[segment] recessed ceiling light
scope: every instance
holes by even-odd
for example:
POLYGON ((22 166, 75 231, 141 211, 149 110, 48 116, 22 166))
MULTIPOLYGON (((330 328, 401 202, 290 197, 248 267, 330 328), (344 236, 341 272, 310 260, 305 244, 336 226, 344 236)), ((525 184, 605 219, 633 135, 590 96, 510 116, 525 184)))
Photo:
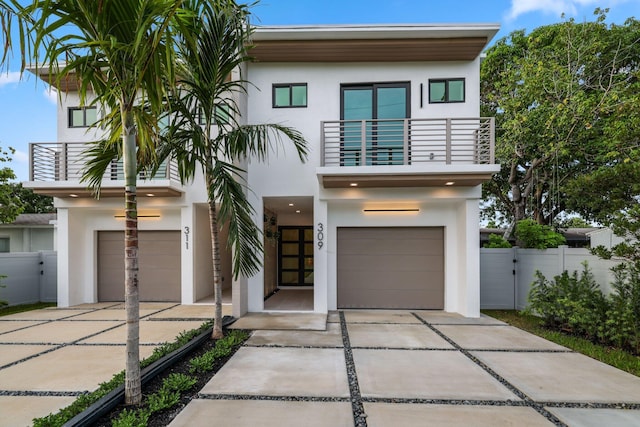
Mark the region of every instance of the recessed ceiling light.
POLYGON ((288 206, 293 207, 294 205, 294 203, 289 203, 288 206))
POLYGON ((299 210, 294 211, 299 214, 301 211, 299 210))
POLYGON ((152 193, 147 193, 146 196, 150 197, 154 197, 156 195, 152 193))
POLYGON ((79 196, 76 194, 69 194, 69 197, 76 198, 79 196))
POLYGON ((451 182, 446 182, 445 185, 447 186, 451 186, 455 184, 455 182, 453 182, 449 181, 451 182))
POLYGON ((357 187, 358 185, 358 183, 350 183, 350 186, 353 187, 357 187))

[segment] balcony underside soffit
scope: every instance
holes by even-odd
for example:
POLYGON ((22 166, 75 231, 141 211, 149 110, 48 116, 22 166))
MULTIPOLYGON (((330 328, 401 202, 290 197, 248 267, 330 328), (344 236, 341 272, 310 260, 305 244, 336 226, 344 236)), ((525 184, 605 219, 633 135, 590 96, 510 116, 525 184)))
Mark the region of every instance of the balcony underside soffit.
POLYGON ((410 175, 324 175, 320 177, 323 188, 347 188, 351 187, 364 188, 420 187, 441 187, 450 186, 473 187, 491 179, 493 173, 476 173, 474 174, 462 174, 458 175, 446 174, 436 174, 422 175, 422 174, 410 175))

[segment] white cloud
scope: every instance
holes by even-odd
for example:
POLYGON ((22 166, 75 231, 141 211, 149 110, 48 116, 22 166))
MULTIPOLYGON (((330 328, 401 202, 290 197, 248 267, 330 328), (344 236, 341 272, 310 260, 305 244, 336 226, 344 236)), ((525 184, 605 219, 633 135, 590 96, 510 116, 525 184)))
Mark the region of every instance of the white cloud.
POLYGON ((21 73, 14 71, 10 71, 12 72, 0 73, 0 87, 10 84, 17 83, 20 81, 20 77, 21 73))
POLYGON ((600 0, 511 0, 511 7, 506 14, 506 19, 510 20, 514 20, 521 15, 533 12, 541 12, 547 14, 552 14, 559 17, 563 13, 571 16, 576 15, 578 9, 586 6, 599 7, 606 7, 613 4, 625 2, 627 0, 610 0, 606 1, 600 0))
POLYGON ((29 160, 29 158, 28 153, 18 150, 16 150, 12 155, 13 161, 17 163, 26 164, 28 164, 29 160))
POLYGON ((45 89, 44 88, 43 95, 48 101, 54 105, 58 105, 58 92, 53 88, 50 87, 45 89))

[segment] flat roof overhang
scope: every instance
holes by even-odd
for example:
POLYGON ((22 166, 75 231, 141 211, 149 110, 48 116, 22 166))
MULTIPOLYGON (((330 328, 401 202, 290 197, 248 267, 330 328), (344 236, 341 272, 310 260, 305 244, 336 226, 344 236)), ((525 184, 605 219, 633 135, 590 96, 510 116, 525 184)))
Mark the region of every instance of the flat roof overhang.
MULTIPOLYGON (((60 182, 50 182, 30 181, 22 184, 26 188, 31 188, 35 193, 60 198, 94 198, 94 194, 92 190, 83 185, 70 182, 62 186, 60 182)), ((137 197, 182 197, 184 190, 181 185, 172 181, 165 180, 161 180, 150 183, 143 183, 139 182, 137 185, 137 197)), ((100 198, 104 198, 123 197, 125 192, 124 187, 124 183, 117 181, 114 183, 103 184, 100 190, 100 198)))
POLYGON ((397 167, 391 166, 384 167, 384 170, 375 170, 381 168, 374 166, 336 167, 317 168, 316 172, 321 185, 325 188, 381 188, 404 187, 440 187, 444 186, 465 187, 474 187, 491 179, 494 174, 500 171, 500 165, 472 165, 461 170, 459 166, 449 170, 445 167, 433 168, 429 171, 419 170, 412 171, 402 166, 397 167))
POLYGON ((444 24, 422 25, 397 25, 339 25, 317 26, 278 26, 256 27, 253 37, 254 46, 250 53, 258 62, 377 62, 440 61, 472 60, 479 56, 482 51, 499 30, 499 24, 444 24))

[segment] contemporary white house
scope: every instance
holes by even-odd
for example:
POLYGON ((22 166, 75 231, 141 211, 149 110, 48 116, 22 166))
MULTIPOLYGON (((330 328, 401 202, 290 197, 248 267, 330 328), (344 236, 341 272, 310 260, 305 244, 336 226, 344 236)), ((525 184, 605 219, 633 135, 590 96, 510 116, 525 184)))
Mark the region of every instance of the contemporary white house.
MULTIPOLYGON (((265 311, 265 300, 278 289, 312 289, 313 312, 320 313, 342 308, 438 309, 479 317, 479 203, 482 183, 500 169, 494 160, 494 125, 492 119, 480 117, 479 73, 481 52, 500 28, 496 25, 399 25, 258 27, 254 34, 253 61, 241 73, 251 84, 240 102, 243 123, 281 123, 301 130, 309 144, 309 159, 301 164, 292 145, 279 145, 266 164, 249 159, 245 165, 256 222, 265 232, 264 268, 253 277, 232 278, 230 254, 224 258, 224 285, 231 288, 234 316, 265 311)), ((58 142, 31 144, 31 177, 25 186, 54 197, 57 210, 58 304, 62 306, 123 299, 123 185, 121 169, 116 161, 104 180, 101 200, 95 200, 79 179, 86 143, 94 138, 86 130, 100 112, 80 106, 70 81, 58 111, 58 142)), ((138 181, 140 231, 140 289, 142 301, 172 301, 191 304, 208 299, 213 291, 207 200, 203 179, 181 185, 175 165, 168 164, 162 176, 138 181)))

